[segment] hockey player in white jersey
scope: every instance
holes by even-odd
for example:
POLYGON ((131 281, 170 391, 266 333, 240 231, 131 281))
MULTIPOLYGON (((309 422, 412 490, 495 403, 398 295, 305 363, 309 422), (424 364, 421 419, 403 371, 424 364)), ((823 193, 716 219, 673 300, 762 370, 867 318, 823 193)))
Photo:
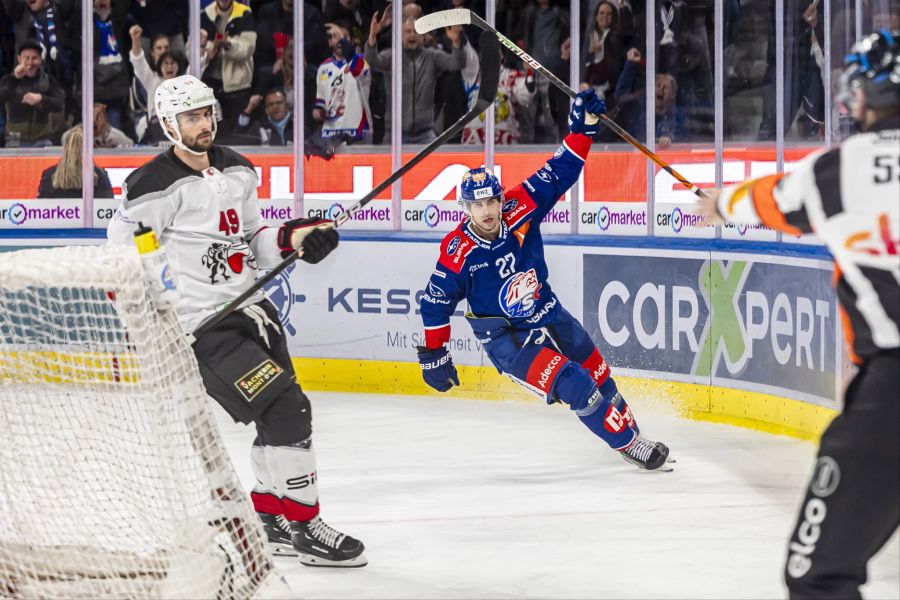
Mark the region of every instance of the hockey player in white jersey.
POLYGON ((845 392, 844 409, 823 433, 816 465, 788 547, 785 577, 791 598, 859 599, 868 560, 886 543, 900 523, 900 282, 900 32, 880 31, 861 41, 847 58, 842 83, 842 101, 863 132, 847 139, 840 147, 811 154, 792 173, 768 176, 711 194, 701 205, 701 211, 713 222, 761 223, 791 234, 815 232, 826 243, 836 262, 836 285, 852 357, 860 369, 845 392))
MULTIPOLYGON (((187 334, 254 284, 260 268, 273 267, 297 248, 303 261, 317 264, 338 245, 338 233, 323 220, 297 219, 285 222, 280 228, 268 228, 261 218, 256 190, 259 181, 251 163, 229 148, 213 145, 216 129, 216 100, 210 87, 188 74, 163 82, 155 91, 155 107, 165 134, 175 145, 130 175, 123 186, 123 200, 107 230, 110 243, 131 244, 138 222, 155 230, 166 253, 181 295, 174 309, 187 334)), ((299 554, 301 563, 312 566, 356 567, 366 565, 363 543, 326 525, 319 515, 316 463, 312 439, 310 402, 297 383, 276 310, 260 291, 209 331, 199 336, 193 346, 207 391, 236 421, 256 424, 257 436, 250 453, 257 482, 250 496, 277 553, 299 554)))

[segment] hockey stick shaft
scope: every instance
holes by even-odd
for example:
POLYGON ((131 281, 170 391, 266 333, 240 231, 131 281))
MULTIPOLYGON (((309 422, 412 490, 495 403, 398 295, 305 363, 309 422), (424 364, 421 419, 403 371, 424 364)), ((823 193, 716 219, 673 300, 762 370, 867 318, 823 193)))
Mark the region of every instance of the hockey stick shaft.
MULTIPOLYGON (((476 102, 472 109, 459 119, 415 156, 343 213, 336 218, 333 227, 338 228, 349 219, 352 214, 367 204, 438 148, 460 133, 464 126, 492 105, 496 95, 499 76, 499 48, 491 49, 484 47, 481 52, 486 56, 482 58, 482 64, 494 72, 483 72, 482 85, 476 102), (486 59, 492 51, 494 56, 486 59)), ((276 277, 299 257, 299 250, 294 250, 275 267, 239 296, 226 307, 203 323, 192 334, 192 342, 213 328, 276 277)))
MULTIPOLYGON (((572 88, 517 45, 473 12, 467 9, 451 9, 424 16, 418 20, 416 30, 421 34, 439 27, 472 24, 483 30, 492 32, 503 45, 517 56, 527 65, 544 76, 554 85, 573 99, 578 95, 572 88)), ((700 197, 706 197, 705 193, 673 168, 669 164, 611 119, 604 114, 599 117, 606 126, 624 140, 628 142, 693 193, 700 197)))
MULTIPOLYGON (((461 118, 399 169, 393 173, 380 184, 335 219, 333 227, 338 228, 348 220, 352 214, 367 204, 435 150, 461 131, 464 125, 485 110, 476 105, 477 110, 473 109, 461 118)), ((266 274, 257 280, 255 284, 241 294, 225 308, 205 322, 191 334, 195 339, 212 329, 247 300, 273 280, 283 271, 299 258, 299 251, 295 250, 266 274)))

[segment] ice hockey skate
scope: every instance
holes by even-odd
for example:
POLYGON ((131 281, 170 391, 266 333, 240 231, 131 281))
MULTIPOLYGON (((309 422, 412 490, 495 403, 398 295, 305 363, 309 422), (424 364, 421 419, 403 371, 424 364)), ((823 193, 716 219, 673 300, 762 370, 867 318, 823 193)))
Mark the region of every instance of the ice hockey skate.
POLYGON ((669 463, 675 462, 669 458, 669 449, 665 444, 647 439, 638 435, 629 445, 619 451, 624 460, 633 464, 644 470, 665 472, 673 470, 669 463))
POLYGON ((270 548, 275 556, 297 556, 297 552, 292 543, 292 534, 289 522, 283 515, 274 515, 266 513, 257 513, 261 520, 268 539, 270 548))
POLYGON ((292 533, 291 538, 294 548, 297 552, 301 563, 307 566, 348 568, 353 567, 364 567, 367 563, 367 558, 363 555, 364 547, 362 542, 338 531, 326 524, 321 517, 317 516, 309 521, 291 521, 290 525, 292 533))

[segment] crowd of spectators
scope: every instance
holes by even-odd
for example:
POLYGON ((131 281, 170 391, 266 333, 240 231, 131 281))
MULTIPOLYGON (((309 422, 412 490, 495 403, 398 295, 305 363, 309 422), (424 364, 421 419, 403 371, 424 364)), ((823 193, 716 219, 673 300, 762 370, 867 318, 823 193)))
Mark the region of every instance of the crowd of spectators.
MULTIPOLYGON (((456 26, 421 36, 413 27, 414 19, 433 11, 463 7, 484 15, 484 0, 403 0, 402 23, 393 23, 390 0, 306 0, 304 4, 304 56, 300 62, 293 58, 293 0, 202 0, 199 70, 220 101, 219 141, 235 145, 292 145, 294 112, 302 111, 306 151, 328 157, 345 144, 389 144, 391 140, 392 28, 400 26, 403 73, 401 130, 404 143, 426 143, 470 107, 479 90, 478 31, 456 26), (306 97, 299 103, 292 94, 295 73, 303 78, 306 97)), ((711 142, 713 135, 714 2, 721 1, 724 18, 725 139, 770 140, 775 137, 775 0, 657 0, 655 4, 655 140, 658 144, 711 142)), ((94 4, 94 137, 97 148, 167 144, 152 104, 158 83, 188 72, 189 0, 87 0, 94 4)), ((572 55, 578 55, 578 88, 593 88, 605 100, 611 116, 637 138, 645 140, 646 6, 644 0, 583 0, 577 19, 581 45, 573 53, 568 0, 496 0, 496 27, 563 80, 568 80, 572 55)), ((0 0, 0 144, 11 146, 61 145, 63 135, 81 121, 81 10, 79 0, 0 0)), ((832 64, 825 65, 823 1, 785 0, 785 114, 790 138, 813 139, 824 135, 824 70, 840 68, 841 47, 852 44, 857 0, 832 1, 832 64)), ((555 143, 565 134, 569 97, 503 49, 501 82, 495 109, 496 144, 555 143)), ((900 27, 900 0, 859 0, 871 25, 900 27)), ((460 143, 484 143, 484 115, 465 127, 460 143)), ((612 143, 609 131, 599 136, 612 143)))

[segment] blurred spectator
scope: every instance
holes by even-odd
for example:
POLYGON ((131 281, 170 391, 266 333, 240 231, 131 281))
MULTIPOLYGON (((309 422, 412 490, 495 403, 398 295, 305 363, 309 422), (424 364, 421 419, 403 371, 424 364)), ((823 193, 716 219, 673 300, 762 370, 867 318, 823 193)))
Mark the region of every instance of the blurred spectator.
POLYGON ((17 53, 18 63, 14 70, 0 79, 0 103, 5 104, 7 117, 6 128, 6 146, 45 146, 58 143, 60 134, 65 129, 64 110, 64 93, 58 81, 43 69, 42 46, 35 40, 26 39, 18 45, 17 53))
MULTIPOLYGON (((173 50, 170 37, 165 34, 157 34, 150 40, 150 58, 151 66, 155 66, 163 53, 173 50)), ((202 35, 205 31, 201 29, 201 48, 206 45, 202 35)), ((138 25, 138 39, 141 36, 142 30, 138 25)), ((135 39, 134 33, 130 35, 135 39)), ((135 49, 133 44, 132 49, 135 49)), ((141 44, 141 49, 144 47, 141 44)))
POLYGON ((618 25, 617 32, 624 49, 625 48, 633 47, 644 42, 645 35, 644 6, 644 2, 641 0, 634 1, 630 0, 613 0, 617 10, 618 18, 618 25))
MULTIPOLYGON (((43 171, 36 198, 82 198, 83 169, 82 165, 83 131, 80 124, 65 133, 63 137, 63 147, 62 156, 57 164, 43 171)), ((94 165, 94 198, 114 198, 112 187, 106 171, 94 165)))
POLYGON ((692 142, 712 141, 714 134, 714 93, 711 54, 705 36, 689 31, 684 31, 677 34, 678 44, 677 61, 671 74, 677 82, 677 104, 684 112, 686 120, 684 133, 692 142))
POLYGON ((185 41, 187 37, 189 16, 189 0, 132 0, 130 12, 135 21, 142 29, 142 46, 145 52, 152 51, 151 43, 158 35, 164 35, 169 38, 170 48, 185 53, 185 41))
MULTIPOLYGON (((0 2, 0 78, 11 72, 15 65, 15 41, 12 22, 9 20, 2 2, 0 2)), ((6 120, 5 109, 2 103, 0 103, 0 146, 2 146, 5 135, 5 126, 6 120)))
POLYGON ((269 146, 286 146, 294 143, 294 114, 288 107, 284 91, 280 90, 271 90, 263 99, 266 112, 266 117, 262 124, 262 144, 269 146))
POLYGON ((73 58, 70 52, 70 43, 77 43, 79 36, 75 31, 73 40, 69 39, 69 26, 80 9, 80 5, 73 0, 3 0, 8 17, 15 25, 15 35, 16 45, 20 44, 26 39, 35 39, 39 43, 44 64, 44 71, 51 75, 66 89, 74 82, 73 58))
MULTIPOLYGON (((146 60, 142 42, 142 26, 134 25, 128 30, 131 38, 131 49, 129 56, 135 75, 132 79, 128 100, 128 112, 135 131, 135 140, 140 141, 146 130, 151 105, 154 101, 135 71, 143 66, 150 73, 158 69, 158 62, 161 54, 170 50, 171 46, 169 37, 164 34, 158 34, 150 40, 149 49, 150 57, 146 60)), ((201 46, 206 45, 202 41, 201 46)))
MULTIPOLYGON (((478 53, 473 47, 463 27, 454 26, 454 30, 459 33, 459 37, 465 58, 465 65, 461 71, 444 71, 439 74, 436 85, 435 125, 438 131, 442 130, 459 119, 475 104, 480 86, 480 69, 478 53)), ((436 38, 435 46, 448 53, 452 52, 452 44, 444 30, 439 30, 436 36, 423 36, 436 38)))
MULTIPOLYGON (((677 106, 687 114, 686 133, 692 141, 711 141, 713 137, 713 77, 712 73, 714 38, 713 26, 714 8, 712 0, 695 0, 688 2, 681 0, 664 0, 658 3, 657 25, 657 72, 671 74, 677 81, 677 106)), ((726 34, 734 18, 733 11, 737 0, 721 0, 725 11, 726 34)), ((726 46, 731 43, 731 39, 725 39, 726 46)))
MULTIPOLYGON (((568 63, 571 43, 569 37, 570 22, 568 13, 548 0, 535 0, 534 4, 528 8, 525 29, 525 49, 543 66, 564 80, 568 80, 568 63)), ((550 84, 548 79, 542 77, 537 79, 537 91, 535 102, 530 105, 529 110, 535 110, 535 142, 557 142, 568 132, 566 121, 569 110, 569 97, 550 84)))
POLYGON ((131 76, 124 57, 124 50, 119 40, 126 29, 128 1, 124 0, 93 0, 94 10, 94 99, 106 106, 107 117, 112 126, 118 129, 124 129, 127 101, 131 85, 131 76))
POLYGON ((871 31, 876 31, 882 29, 887 29, 890 31, 900 31, 900 1, 896 0, 891 0, 887 3, 882 3, 872 7, 872 24, 871 31))
POLYGON ((258 95, 252 96, 246 112, 241 114, 235 137, 241 144, 273 146, 284 146, 293 144, 293 114, 288 105, 285 92, 280 89, 271 89, 264 96, 258 95), (250 116, 261 102, 264 107, 264 117, 258 122, 250 116))
MULTIPOLYGON (((282 54, 288 39, 293 34, 293 12, 294 0, 273 0, 262 6, 256 20, 257 43, 254 56, 257 73, 257 79, 261 82, 269 81, 281 68, 282 54)), ((306 2, 304 6, 304 49, 306 58, 312 65, 317 65, 328 56, 328 48, 324 22, 320 9, 321 4, 306 2)))
POLYGON ((132 147, 134 144, 133 140, 120 130, 114 127, 108 122, 107 115, 107 107, 102 103, 95 103, 93 113, 94 147, 101 148, 123 148, 132 147))
POLYGON ((371 115, 368 104, 370 80, 370 71, 363 54, 358 53, 350 39, 348 30, 333 23, 326 24, 332 56, 321 63, 317 73, 317 93, 312 118, 322 123, 322 138, 342 138, 349 142, 360 141, 367 142, 371 141, 371 115))
MULTIPOLYGON (((796 126, 796 136, 802 139, 817 139, 824 133, 824 88, 821 71, 814 49, 815 30, 824 17, 810 9, 810 5, 817 4, 816 0, 786 3, 784 26, 784 71, 785 75, 784 98, 784 124, 786 136, 796 126)), ((763 81, 762 106, 762 116, 758 136, 759 140, 774 140, 776 133, 776 108, 775 89, 776 71, 775 42, 773 34, 767 53, 767 67, 763 81)), ((770 18, 770 29, 775 32, 774 14, 770 18)))
MULTIPOLYGON (((608 116, 639 140, 646 140, 645 99, 645 89, 644 84, 645 70, 641 53, 637 48, 630 48, 626 54, 626 60, 615 91, 616 107, 608 116)), ((663 147, 676 143, 691 141, 687 136, 686 127, 687 116, 684 110, 677 105, 678 83, 671 74, 657 73, 655 79, 655 117, 656 131, 655 140, 657 145, 663 147)), ((620 141, 612 132, 604 131, 600 138, 603 142, 620 141)))
POLYGON ((605 0, 597 4, 593 17, 585 33, 581 51, 582 66, 581 73, 581 90, 592 87, 600 98, 604 99, 610 109, 614 103, 614 89, 619 76, 624 58, 624 49, 618 33, 618 11, 612 2, 605 0))
MULTIPOLYGON (((460 42, 460 32, 454 28, 448 28, 447 33, 452 45, 452 52, 448 54, 439 49, 422 47, 422 36, 415 31, 413 20, 404 22, 402 41, 403 80, 402 85, 403 120, 402 127, 403 142, 414 144, 428 143, 436 137, 433 126, 433 116, 435 81, 439 71, 460 71, 465 65, 465 57, 460 42)), ((372 18, 365 53, 366 60, 373 69, 386 73, 391 71, 392 48, 377 51, 377 36, 390 22, 390 12, 386 9, 380 20, 377 11, 372 18)), ((387 105, 390 106, 390 85, 386 80, 387 105)), ((390 130, 390 120, 385 118, 385 129, 390 130)))
MULTIPOLYGON (((636 48, 630 48, 627 52, 625 61, 614 92, 615 103, 607 115, 639 140, 644 140, 645 124, 645 66, 641 52, 636 48)), ((615 134, 608 130, 601 133, 600 139, 609 142, 615 140, 615 134)))
MULTIPOLYGON (((504 60, 501 65, 497 95, 494 105, 495 123, 495 144, 500 145, 511 145, 520 143, 520 132, 518 115, 533 99, 536 86, 533 72, 527 73, 518 69, 507 66, 508 61, 504 60)), ((484 112, 466 126, 463 132, 462 143, 479 145, 485 143, 485 116, 484 112)))
POLYGON ((201 80, 212 88, 222 108, 222 120, 219 124, 219 134, 223 143, 229 143, 228 139, 239 114, 246 106, 252 93, 251 88, 254 72, 254 54, 257 36, 252 15, 249 6, 232 0, 215 0, 201 14, 202 27, 206 29, 209 40, 207 56, 208 64, 201 80))
POLYGON ((676 106, 676 101, 678 90, 676 79, 671 74, 657 73, 656 78, 656 100, 655 104, 656 120, 656 142, 658 146, 665 147, 675 142, 687 141, 685 134, 685 123, 687 119, 683 109, 676 106))
POLYGON ((324 17, 327 22, 335 23, 348 29, 350 39, 354 46, 362 48, 366 42, 368 24, 371 18, 372 10, 371 3, 360 0, 325 0, 325 6, 324 17))
MULTIPOLYGON (((138 141, 145 144, 155 145, 166 140, 155 112, 154 100, 155 90, 161 81, 182 75, 187 72, 187 62, 183 54, 169 50, 166 44, 157 43, 166 36, 154 37, 153 52, 162 50, 160 54, 147 59, 139 43, 133 43, 129 56, 135 76, 132 97, 143 101, 144 111, 135 121, 135 131, 138 141), (142 92, 139 97, 134 88, 138 88, 142 92)), ((141 36, 141 27, 135 24, 129 31, 133 42, 137 42, 141 36)), ((204 40, 206 32, 201 31, 201 44, 204 40)))
MULTIPOLYGON (((430 9, 427 5, 427 0, 418 0, 418 4, 424 8, 424 13, 454 9, 460 9, 465 8, 483 17, 485 14, 485 4, 484 0, 434 0, 430 9)), ((467 25, 462 27, 465 35, 477 52, 478 49, 480 29, 474 25, 467 25)), ((404 18, 406 14, 404 10, 404 18)))

